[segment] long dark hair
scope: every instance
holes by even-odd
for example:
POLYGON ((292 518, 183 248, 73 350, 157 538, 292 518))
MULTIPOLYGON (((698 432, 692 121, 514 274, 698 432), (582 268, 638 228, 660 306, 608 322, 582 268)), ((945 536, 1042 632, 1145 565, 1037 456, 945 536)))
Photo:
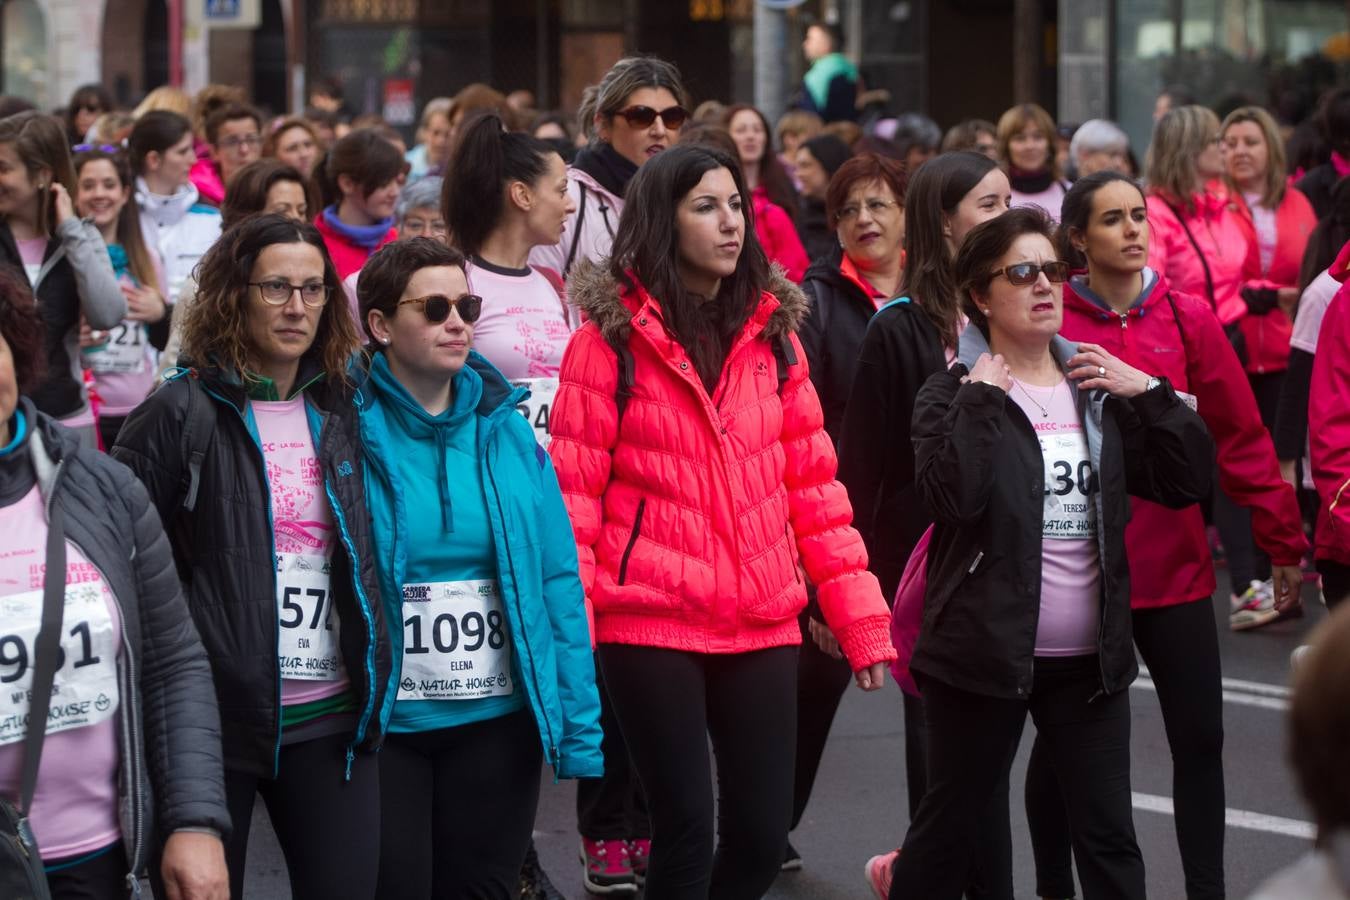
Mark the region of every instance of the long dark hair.
MULTIPOLYGON (((159 283, 158 277, 144 239, 140 224, 139 208, 132 192, 123 205, 116 224, 116 237, 126 253, 129 271, 139 284, 161 290, 165 287, 159 283)), ((129 160, 124 152, 109 152, 100 148, 92 148, 75 155, 73 163, 77 189, 73 199, 78 201, 78 184, 81 171, 88 163, 106 159, 112 166, 123 189, 134 191, 134 178, 129 160)))
POLYGON ((450 161, 446 168, 441 198, 441 210, 453 243, 467 254, 476 254, 501 221, 506 208, 505 187, 514 181, 532 185, 547 172, 551 156, 559 156, 554 148, 529 134, 505 131, 502 118, 494 111, 478 115, 459 132, 450 161))
POLYGON ((795 219, 798 213, 798 198, 790 178, 778 158, 773 146, 773 131, 763 113, 753 106, 746 104, 738 104, 727 108, 722 125, 730 132, 732 120, 739 112, 747 111, 754 114, 760 121, 765 133, 764 149, 759 164, 759 180, 769 201, 782 208, 795 219))
POLYGON ((1059 259, 1068 262, 1073 269, 1083 269, 1087 267, 1087 261, 1083 253, 1074 247, 1070 239, 1070 231, 1076 229, 1080 235, 1086 234, 1091 219, 1093 200, 1097 191, 1114 182, 1125 182, 1140 192, 1141 204, 1146 203, 1143 189, 1135 179, 1117 171, 1103 171, 1077 179, 1063 198, 1059 223, 1054 242, 1059 259))
POLYGON ((220 209, 222 229, 228 229, 246 217, 263 211, 267 204, 267 194, 275 183, 287 181, 297 184, 304 193, 308 216, 311 221, 318 212, 316 194, 311 181, 306 179, 293 167, 273 158, 262 158, 248 164, 237 171, 227 187, 220 209))
POLYGON ((1310 235, 1300 268, 1299 281, 1300 294, 1321 273, 1330 267, 1343 247, 1350 241, 1350 179, 1341 178, 1332 188, 1330 192, 1332 207, 1329 214, 1319 222, 1310 235))
POLYGON ((610 259, 611 275, 631 288, 638 282, 660 304, 667 329, 686 350, 706 388, 711 392, 717 383, 728 349, 757 306, 761 294, 770 284, 769 263, 755 236, 750 195, 735 159, 707 146, 678 145, 659 154, 642 166, 629 185, 610 259), (700 298, 686 289, 678 271, 679 238, 675 217, 680 202, 698 183, 705 173, 720 168, 729 170, 740 196, 746 221, 742 249, 732 276, 722 279, 716 298, 700 298))
POLYGON ((904 242, 905 258, 900 293, 918 303, 937 330, 945 346, 951 347, 957 344, 961 305, 959 290, 952 269, 953 260, 945 242, 943 218, 953 212, 961 201, 997 164, 986 156, 972 151, 948 152, 932 159, 916 170, 909 182, 905 197, 906 228, 904 242))
POLYGON ((127 138, 127 145, 133 170, 136 175, 141 176, 145 174, 146 157, 152 152, 163 154, 191 131, 191 124, 186 117, 167 110, 152 110, 141 116, 136 122, 127 138))

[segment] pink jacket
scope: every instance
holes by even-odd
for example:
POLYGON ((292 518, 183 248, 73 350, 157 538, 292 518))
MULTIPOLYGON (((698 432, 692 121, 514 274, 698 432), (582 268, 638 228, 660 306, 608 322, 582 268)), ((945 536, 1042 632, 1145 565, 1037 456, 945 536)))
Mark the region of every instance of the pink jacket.
POLYGON ((1227 325, 1244 317, 1248 310, 1240 295, 1246 263, 1255 243, 1252 233, 1223 187, 1217 183, 1194 198, 1195 210, 1189 211, 1181 204, 1173 203, 1176 213, 1160 195, 1150 193, 1146 200, 1151 234, 1148 264, 1156 272, 1166 278, 1174 290, 1207 299, 1222 324, 1227 325), (1187 233, 1187 228, 1207 263, 1214 291, 1211 297, 1203 265, 1187 233), (1177 212, 1184 218, 1184 223, 1178 219, 1177 212))
POLYGON ((201 200, 213 206, 220 207, 225 193, 225 187, 215 163, 204 156, 199 158, 189 172, 189 179, 197 189, 201 200))
POLYGON ((1314 357, 1308 411, 1310 460, 1313 477, 1321 502, 1316 529, 1315 557, 1350 565, 1350 452, 1350 355, 1343 351, 1350 343, 1350 305, 1347 301, 1350 253, 1349 244, 1340 254, 1328 273, 1344 284, 1326 310, 1318 340, 1319 351, 1314 357))
MULTIPOLYGON (((1274 289, 1298 286, 1300 268, 1309 237, 1318 220, 1307 197, 1295 188, 1289 187, 1276 211, 1276 243, 1274 256, 1268 269, 1262 269, 1255 227, 1250 210, 1240 199, 1237 205, 1244 226, 1248 232, 1250 245, 1244 271, 1247 286, 1274 289)), ((1284 371, 1288 368, 1289 344, 1293 324, 1290 314, 1278 307, 1261 316, 1248 315, 1242 319, 1241 326, 1246 342, 1248 357, 1246 369, 1249 373, 1258 374, 1284 371)))
POLYGON ((376 248, 369 248, 352 243, 343 235, 334 230, 327 222, 324 213, 320 212, 314 223, 323 238, 328 251, 338 273, 339 279, 345 279, 354 272, 358 272, 375 249, 397 239, 397 229, 391 228, 376 248))
POLYGON ((800 284, 810 263, 809 259, 790 216, 783 208, 771 202, 761 188, 756 188, 752 193, 756 236, 769 260, 781 264, 789 280, 796 284, 800 284))
POLYGON ((536 245, 530 253, 529 262, 532 267, 549 270, 561 277, 567 277, 570 257, 572 266, 584 260, 599 262, 609 256, 624 203, 623 199, 607 191, 591 175, 580 169, 568 167, 568 192, 578 210, 565 220, 562 237, 558 245, 536 245), (582 191, 585 187, 584 214, 582 208, 582 191))
POLYGON ((624 289, 602 267, 585 262, 572 270, 572 297, 589 315, 566 349, 551 420, 551 454, 575 534, 581 579, 594 614, 595 641, 665 648, 697 653, 739 653, 801 643, 798 615, 807 603, 806 575, 816 587, 819 606, 854 671, 896 657, 889 636, 889 612, 856 531, 847 494, 835 477, 836 459, 796 330, 808 310, 802 291, 784 282, 767 291, 730 349, 718 387, 710 398, 683 349, 662 324, 661 304, 642 288, 624 289), (623 341, 632 353, 635 386, 621 420, 614 397, 618 386, 616 342, 623 341), (772 340, 788 339, 797 356, 781 389, 772 340))

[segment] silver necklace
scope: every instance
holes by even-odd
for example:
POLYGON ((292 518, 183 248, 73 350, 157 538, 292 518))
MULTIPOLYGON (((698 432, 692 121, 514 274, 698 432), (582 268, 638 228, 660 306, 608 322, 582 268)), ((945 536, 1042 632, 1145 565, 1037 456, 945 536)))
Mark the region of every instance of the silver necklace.
MULTIPOLYGON (((1048 418, 1049 414, 1048 407, 1040 403, 1027 389, 1019 380, 1013 377, 1014 382, 1022 391, 1025 396, 1041 411, 1043 418, 1048 418)), ((1059 385, 1058 383, 1051 388, 1051 402, 1053 402, 1053 396, 1059 385)))

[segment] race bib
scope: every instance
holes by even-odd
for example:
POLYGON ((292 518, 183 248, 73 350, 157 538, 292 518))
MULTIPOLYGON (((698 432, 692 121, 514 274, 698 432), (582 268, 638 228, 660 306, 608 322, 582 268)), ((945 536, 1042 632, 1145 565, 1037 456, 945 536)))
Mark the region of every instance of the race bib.
POLYGON ((87 354, 91 369, 97 374, 126 373, 145 373, 149 367, 147 348, 148 341, 146 328, 140 323, 124 320, 108 332, 108 340, 104 346, 87 354))
MULTIPOLYGON (((118 638, 100 580, 66 586, 61 645, 46 727, 47 734, 93 725, 109 719, 118 709, 119 693, 116 665, 118 638)), ((23 740, 27 733, 36 641, 41 621, 43 594, 41 589, 0 598, 0 746, 23 740)))
POLYGON ((337 681, 343 673, 343 664, 339 648, 339 623, 333 609, 330 587, 330 562, 325 556, 278 552, 276 579, 280 637, 279 646, 280 673, 282 678, 312 681, 337 681))
POLYGON ((536 378, 513 381, 513 386, 529 388, 530 396, 524 401, 517 404, 517 410, 535 430, 538 442, 546 449, 550 441, 549 426, 549 419, 551 408, 558 389, 559 383, 557 378, 536 378))
POLYGON ((1085 433, 1080 430, 1038 435, 1044 461, 1045 483, 1042 536, 1046 539, 1082 539, 1095 537, 1096 527, 1096 510, 1091 496, 1097 489, 1096 476, 1091 462, 1085 433))
POLYGON ((403 590, 404 649, 398 695, 399 700, 459 700, 510 695, 514 689, 511 668, 511 653, 500 594, 495 580, 405 584, 403 590))

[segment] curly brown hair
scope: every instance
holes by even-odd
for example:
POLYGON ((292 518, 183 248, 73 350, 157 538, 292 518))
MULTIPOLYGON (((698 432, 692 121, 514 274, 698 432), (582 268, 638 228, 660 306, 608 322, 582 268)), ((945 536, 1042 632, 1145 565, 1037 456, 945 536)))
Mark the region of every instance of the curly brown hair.
POLYGON ((249 286, 255 264, 263 250, 274 244, 307 243, 319 250, 324 262, 324 283, 329 289, 329 299, 322 312, 313 344, 304 355, 317 361, 330 381, 346 381, 349 363, 361 345, 338 276, 319 231, 309 223, 298 222, 278 214, 263 214, 246 218, 224 233, 202 258, 196 271, 198 287, 194 300, 185 308, 182 329, 182 353, 196 364, 212 364, 246 377, 254 366, 247 325, 249 286))
POLYGON ((45 328, 28 283, 16 270, 9 267, 0 267, 0 336, 8 346, 11 354, 19 393, 25 394, 42 381, 46 364, 44 349, 45 328))

